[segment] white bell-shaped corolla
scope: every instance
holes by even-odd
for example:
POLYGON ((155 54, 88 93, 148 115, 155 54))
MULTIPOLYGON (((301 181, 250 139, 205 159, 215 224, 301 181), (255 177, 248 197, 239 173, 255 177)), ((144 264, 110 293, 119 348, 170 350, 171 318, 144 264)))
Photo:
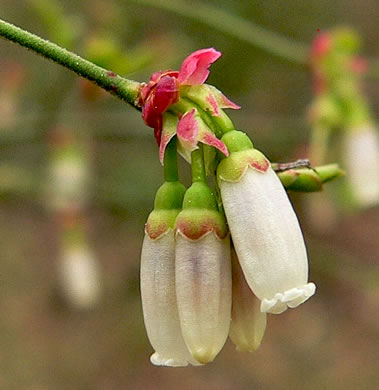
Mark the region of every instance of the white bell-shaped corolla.
POLYGON ((349 182, 353 195, 360 206, 365 207, 369 207, 379 203, 379 136, 378 131, 371 123, 354 128, 348 129, 345 134, 343 156, 347 179, 349 182))
POLYGON ((74 307, 78 309, 87 309, 92 307, 99 302, 102 286, 101 288, 100 272, 97 260, 92 252, 85 242, 79 245, 75 245, 64 247, 59 267, 59 274, 62 289, 69 303, 74 307))
POLYGON ((209 188, 205 183, 197 182, 190 187, 185 196, 182 211, 179 215, 176 222, 176 290, 181 328, 185 342, 191 354, 199 363, 203 364, 213 361, 224 345, 229 332, 231 313, 231 275, 230 240, 224 219, 217 210, 216 202, 209 188))
POLYGON ((283 186, 264 155, 254 148, 250 140, 243 132, 232 131, 225 134, 222 139, 228 148, 231 155, 220 162, 218 169, 218 181, 225 213, 237 255, 247 282, 254 293, 261 301, 261 311, 277 314, 285 311, 288 307, 293 308, 298 306, 315 293, 315 285, 308 282, 308 264, 307 255, 302 233, 297 218, 283 186))
POLYGON ((256 350, 260 345, 264 335, 266 327, 266 320, 267 314, 260 311, 260 301, 251 290, 246 281, 239 263, 234 248, 232 251, 232 318, 229 335, 235 345, 237 350, 242 352, 245 351, 252 352, 256 350))
POLYGON ((186 366, 190 363, 194 365, 198 364, 191 356, 185 344, 182 334, 178 312, 175 285, 175 244, 174 225, 176 217, 180 210, 185 189, 179 182, 166 182, 157 193, 154 210, 150 214, 146 225, 141 257, 141 290, 144 321, 149 340, 155 351, 150 359, 154 365, 178 367, 179 366, 186 366))

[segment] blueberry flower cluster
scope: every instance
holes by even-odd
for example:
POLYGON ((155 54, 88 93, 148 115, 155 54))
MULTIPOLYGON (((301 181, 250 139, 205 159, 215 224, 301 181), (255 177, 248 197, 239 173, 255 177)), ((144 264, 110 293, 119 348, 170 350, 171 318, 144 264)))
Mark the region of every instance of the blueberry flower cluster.
MULTIPOLYGON (((141 258, 141 289, 144 318, 148 336, 155 351, 151 358, 152 364, 168 366, 202 365, 212 361, 220 351, 229 335, 239 351, 253 351, 260 345, 266 326, 266 313, 277 314, 298 306, 315 293, 315 285, 308 282, 308 265, 306 249, 298 221, 281 181, 266 157, 255 148, 247 135, 235 129, 233 123, 223 110, 240 108, 214 87, 206 84, 210 65, 222 54, 211 48, 197 51, 185 59, 180 70, 155 73, 141 91, 140 100, 144 122, 153 129, 159 146, 159 157, 164 167, 165 182, 157 192, 154 208, 147 220, 141 258), (177 151, 192 165, 192 184, 187 190, 179 181, 176 162, 177 151), (212 188, 208 179, 214 179, 212 188)), ((298 178, 292 174, 283 176, 292 186, 298 178)))
POLYGON ((343 198, 351 199, 351 203, 361 207, 370 207, 379 204, 379 134, 368 103, 362 92, 361 83, 361 78, 367 68, 365 60, 357 55, 360 44, 357 34, 348 29, 336 29, 331 31, 320 33, 313 42, 311 53, 311 62, 314 78, 314 87, 315 97, 310 110, 310 117, 313 127, 313 158, 318 164, 327 158, 328 150, 338 151, 346 167, 348 181, 343 198), (336 147, 331 146, 332 139, 337 140, 336 147), (333 132, 335 137, 330 137, 333 132))

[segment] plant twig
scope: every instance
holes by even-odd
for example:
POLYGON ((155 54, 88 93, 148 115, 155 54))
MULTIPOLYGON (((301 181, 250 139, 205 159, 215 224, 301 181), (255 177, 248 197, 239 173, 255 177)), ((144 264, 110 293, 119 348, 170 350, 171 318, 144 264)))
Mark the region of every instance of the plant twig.
POLYGON ((128 103, 139 110, 138 101, 138 96, 141 85, 140 83, 122 77, 111 71, 102 68, 59 46, 0 19, 0 36, 5 38, 31 50, 73 71, 77 74, 95 83, 102 88, 128 103))
MULTIPOLYGON (((210 5, 205 2, 197 1, 196 5, 192 2, 188 2, 184 0, 129 0, 135 3, 153 7, 168 11, 207 25, 223 33, 259 48, 274 56, 284 59, 296 64, 304 66, 308 63, 310 44, 287 38, 257 25, 250 21, 235 15, 231 14, 227 11, 218 7, 210 5)), ((369 67, 367 73, 367 77, 371 79, 379 79, 379 59, 375 58, 368 58, 369 67)))
POLYGON ((307 64, 308 50, 308 46, 303 43, 289 39, 258 26, 249 21, 229 13, 225 10, 206 4, 206 2, 196 2, 195 6, 192 2, 187 2, 183 0, 131 0, 135 3, 154 7, 178 14, 187 18, 202 22, 224 33, 260 48, 273 55, 303 65, 307 64))

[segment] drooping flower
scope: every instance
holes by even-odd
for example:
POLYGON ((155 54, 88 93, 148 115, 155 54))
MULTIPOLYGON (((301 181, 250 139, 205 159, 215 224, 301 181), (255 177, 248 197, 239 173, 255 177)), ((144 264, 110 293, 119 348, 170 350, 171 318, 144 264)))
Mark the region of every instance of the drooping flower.
POLYGON ((289 307, 296 307, 315 293, 315 284, 307 283, 308 275, 308 261, 304 242, 298 221, 283 186, 264 155, 255 149, 246 135, 240 132, 232 131, 223 136, 222 141, 227 145, 230 155, 219 164, 217 173, 223 204, 229 227, 238 257, 247 282, 254 293, 261 301, 261 311, 277 314, 283 312, 289 307))
POLYGON ((58 265, 58 273, 60 285, 65 298, 70 305, 77 309, 87 309, 92 307, 98 303, 101 295, 102 290, 101 275, 99 267, 98 260, 90 247, 86 234, 84 221, 76 216, 70 214, 60 215, 58 220, 62 229, 62 234, 61 253, 58 265))
POLYGON ((186 366, 190 363, 198 364, 191 356, 184 342, 179 319, 175 287, 175 247, 174 226, 175 220, 180 210, 185 188, 178 182, 166 182, 161 187, 156 195, 155 206, 147 221, 141 256, 141 290, 144 319, 145 325, 149 339, 155 351, 150 360, 154 365, 171 366, 186 366))
POLYGON ((100 277, 97 262, 93 253, 88 247, 84 246, 85 247, 76 247, 68 248, 63 251, 60 263, 59 273, 61 280, 63 290, 70 303, 75 307, 80 308, 87 308, 91 307, 98 302, 100 295, 100 277))
POLYGON ((364 125, 347 129, 344 135, 343 152, 343 156, 351 189, 356 200, 361 206, 366 207, 372 206, 379 203, 379 137, 378 130, 371 124, 364 125))
POLYGON ((260 301, 251 290, 246 281, 241 268, 238 262, 237 256, 234 249, 232 249, 232 309, 232 318, 229 336, 235 345, 237 350, 242 352, 245 351, 252 352, 256 350, 260 345, 264 335, 266 327, 266 313, 260 311, 260 301))
MULTIPOLYGON (((161 138, 163 119, 163 115, 171 106, 179 101, 180 96, 193 96, 200 97, 205 106, 205 110, 210 112, 213 116, 220 116, 222 108, 232 108, 237 109, 239 107, 228 99, 219 91, 215 88, 203 84, 209 76, 209 66, 221 56, 221 53, 212 48, 207 48, 196 51, 187 57, 183 62, 179 71, 174 71, 170 70, 161 72, 157 72, 153 74, 148 84, 141 89, 140 96, 140 104, 142 107, 142 117, 146 124, 154 129, 154 133, 159 146, 161 142, 161 138), (195 87, 195 94, 190 88, 195 87)), ((186 114, 183 111, 181 115, 186 114)))
POLYGON ((218 211, 215 199, 206 183, 196 182, 187 190, 183 204, 183 209, 176 220, 176 287, 177 301, 182 332, 186 344, 192 356, 199 362, 203 364, 213 361, 216 356, 222 348, 228 336, 231 312, 231 280, 230 241, 225 223, 218 211))
POLYGON ((91 180, 89 159, 88 152, 84 146, 72 138, 68 132, 64 129, 57 129, 52 132, 50 139, 51 144, 51 157, 49 166, 48 179, 46 182, 47 204, 53 209, 57 211, 66 210, 78 210, 84 207, 88 199, 89 191, 89 187, 91 180))

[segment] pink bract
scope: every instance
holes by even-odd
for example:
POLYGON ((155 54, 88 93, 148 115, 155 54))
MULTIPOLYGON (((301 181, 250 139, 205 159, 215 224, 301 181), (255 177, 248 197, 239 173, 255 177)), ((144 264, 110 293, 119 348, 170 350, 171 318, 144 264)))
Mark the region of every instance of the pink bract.
POLYGON ((221 53, 212 48, 203 49, 196 51, 187 57, 183 62, 181 68, 179 72, 178 79, 179 84, 184 85, 194 85, 203 84, 209 76, 209 66, 218 59, 221 55, 221 53))
POLYGON ((179 89, 180 85, 192 85, 203 84, 209 75, 209 66, 221 56, 221 53, 212 48, 198 50, 189 56, 184 60, 179 72, 170 70, 162 72, 157 72, 152 75, 148 84, 141 89, 140 96, 140 103, 142 107, 142 117, 145 123, 150 127, 154 128, 156 138, 158 143, 160 142, 162 119, 162 115, 170 106, 178 101, 179 97, 179 89))
POLYGON ((196 120, 195 119, 195 109, 193 109, 183 116, 180 120, 178 124, 177 131, 177 136, 179 140, 185 149, 192 151, 197 148, 197 140, 199 132, 199 128, 196 120))
POLYGON ((184 149, 190 152, 198 148, 197 144, 200 142, 216 148, 226 156, 230 155, 229 154, 226 145, 214 135, 212 131, 205 125, 201 118, 196 117, 197 113, 195 109, 193 109, 184 115, 183 115, 178 124, 177 129, 177 135, 179 142, 184 149))

